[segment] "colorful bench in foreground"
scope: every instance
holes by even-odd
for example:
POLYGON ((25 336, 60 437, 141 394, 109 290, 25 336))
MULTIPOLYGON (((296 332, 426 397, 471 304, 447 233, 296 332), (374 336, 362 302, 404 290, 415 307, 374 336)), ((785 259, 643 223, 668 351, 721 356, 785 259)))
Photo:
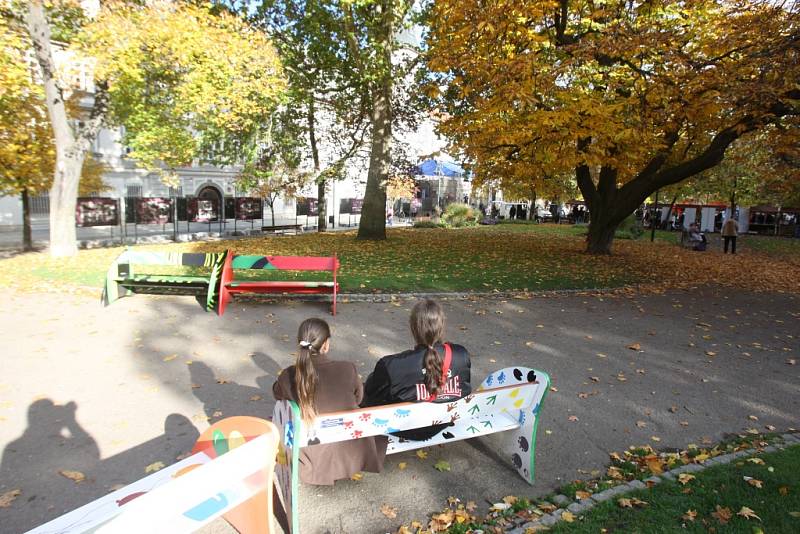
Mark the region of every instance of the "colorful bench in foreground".
POLYGON ((34 529, 26 534, 62 534, 93 533, 103 534, 154 533, 180 534, 193 532, 221 515, 239 532, 245 534, 270 534, 274 532, 272 517, 273 474, 279 440, 276 427, 268 421, 253 417, 240 416, 221 420, 204 432, 197 441, 191 456, 34 529))
POLYGON ((541 406, 550 386, 550 378, 546 373, 525 367, 509 367, 490 374, 473 394, 453 403, 405 403, 367 408, 351 411, 322 414, 316 417, 309 429, 304 426, 298 405, 291 401, 277 402, 272 420, 279 429, 280 442, 276 470, 276 474, 292 534, 301 534, 300 520, 298 450, 303 447, 323 443, 330 443, 386 434, 448 422, 453 423, 431 439, 423 441, 408 441, 389 435, 387 455, 497 433, 503 433, 499 453, 507 458, 515 470, 530 484, 534 483, 535 447, 536 433, 541 406))

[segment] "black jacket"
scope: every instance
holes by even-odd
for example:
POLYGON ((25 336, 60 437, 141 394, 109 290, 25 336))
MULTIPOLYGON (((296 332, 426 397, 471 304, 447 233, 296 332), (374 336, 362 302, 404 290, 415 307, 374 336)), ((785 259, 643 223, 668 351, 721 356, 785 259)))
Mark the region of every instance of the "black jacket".
MULTIPOLYGON (((419 346, 414 349, 383 357, 376 365, 375 369, 367 378, 364 389, 364 398, 360 406, 366 407, 405 402, 419 402, 427 400, 428 394, 424 379, 424 366, 425 346, 419 346)), ((470 373, 471 364, 469 353, 463 346, 451 343, 452 357, 447 383, 439 392, 433 403, 452 402, 471 394, 470 373)), ((429 439, 448 425, 444 424, 424 428, 398 432, 397 436, 408 439, 421 440, 429 439)), ((444 348, 441 344, 434 347, 444 360, 444 348)))

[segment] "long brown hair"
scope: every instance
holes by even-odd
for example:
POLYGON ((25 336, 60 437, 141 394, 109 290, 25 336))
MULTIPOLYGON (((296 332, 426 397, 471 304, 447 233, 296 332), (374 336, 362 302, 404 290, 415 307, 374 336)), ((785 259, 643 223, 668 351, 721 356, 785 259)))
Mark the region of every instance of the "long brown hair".
POLYGON ((417 303, 412 310, 410 318, 410 328, 416 344, 425 346, 424 366, 425 370, 425 385, 430 395, 437 394, 440 387, 445 386, 442 377, 443 359, 434 348, 435 344, 443 342, 445 323, 445 315, 440 305, 433 300, 427 299, 417 303))
POLYGON ((330 337, 330 327, 324 320, 317 318, 311 318, 302 322, 298 330, 297 340, 299 345, 299 350, 295 368, 294 378, 301 415, 304 422, 310 424, 317 414, 315 406, 315 396, 318 377, 312 361, 312 356, 319 353, 325 343, 330 337))

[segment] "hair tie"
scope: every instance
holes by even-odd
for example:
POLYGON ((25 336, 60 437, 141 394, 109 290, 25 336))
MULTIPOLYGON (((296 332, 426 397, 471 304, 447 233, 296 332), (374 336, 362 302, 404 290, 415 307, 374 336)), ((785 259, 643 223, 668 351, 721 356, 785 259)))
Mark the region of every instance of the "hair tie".
POLYGON ((299 343, 300 347, 305 348, 309 348, 312 346, 311 342, 305 340, 301 340, 299 343))

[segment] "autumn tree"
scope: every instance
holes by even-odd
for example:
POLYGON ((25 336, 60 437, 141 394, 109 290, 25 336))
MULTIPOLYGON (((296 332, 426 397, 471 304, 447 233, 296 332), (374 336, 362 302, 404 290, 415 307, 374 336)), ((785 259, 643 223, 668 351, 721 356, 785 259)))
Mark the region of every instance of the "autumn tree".
POLYGON ((734 2, 715 0, 644 2, 596 2, 589 0, 549 0, 538 2, 444 0, 434 3, 428 67, 439 76, 429 90, 446 85, 441 102, 449 116, 440 129, 477 164, 477 173, 499 158, 516 167, 537 169, 546 164, 552 174, 572 172, 592 215, 586 249, 592 253, 609 254, 616 227, 656 190, 679 183, 719 164, 732 142, 770 125, 796 133, 799 91, 796 82, 800 74, 797 4, 748 1, 734 2))
POLYGON ((56 169, 50 196, 50 251, 55 257, 76 253, 74 210, 80 172, 89 149, 102 126, 126 125, 124 142, 133 149, 131 156, 146 168, 158 170, 169 183, 174 167, 187 165, 197 157, 220 163, 235 161, 277 104, 285 88, 281 65, 269 40, 264 34, 253 30, 240 19, 227 13, 213 14, 207 9, 184 3, 158 2, 139 3, 105 2, 98 19, 85 26, 68 51, 77 67, 84 64, 93 78, 92 105, 78 117, 71 117, 65 103, 73 89, 62 76, 54 57, 50 23, 42 0, 31 0, 27 5, 26 21, 40 73, 56 149, 56 169))
MULTIPOLYGON (((25 55, 29 47, 26 36, 11 25, 9 16, 0 20, 0 194, 21 196, 23 215, 23 246, 26 251, 33 248, 29 198, 47 191, 52 187, 55 162, 55 147, 42 89, 35 81, 33 67, 25 55)), ((98 193, 109 189, 102 179, 104 165, 88 156, 83 165, 79 185, 79 194, 98 193)), ((75 101, 67 103, 74 109, 75 101)))
POLYGON ((272 225, 275 226, 275 203, 278 198, 293 198, 297 192, 307 186, 311 173, 301 168, 305 154, 302 137, 303 127, 299 124, 297 111, 289 106, 274 113, 263 132, 262 136, 250 147, 250 153, 245 156, 245 164, 237 179, 237 187, 254 193, 264 199, 271 211, 272 225))
POLYGON ((242 9, 250 15, 251 22, 274 36, 276 47, 285 66, 289 83, 288 100, 295 116, 295 131, 307 149, 312 167, 309 174, 317 186, 318 216, 318 231, 323 232, 327 227, 327 191, 331 181, 343 178, 346 163, 365 149, 369 126, 366 96, 360 79, 344 52, 344 29, 341 10, 329 8, 331 3, 312 0, 267 0, 260 3, 252 14, 249 5, 242 9))

